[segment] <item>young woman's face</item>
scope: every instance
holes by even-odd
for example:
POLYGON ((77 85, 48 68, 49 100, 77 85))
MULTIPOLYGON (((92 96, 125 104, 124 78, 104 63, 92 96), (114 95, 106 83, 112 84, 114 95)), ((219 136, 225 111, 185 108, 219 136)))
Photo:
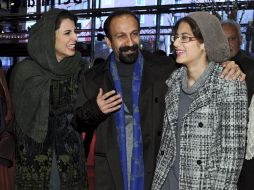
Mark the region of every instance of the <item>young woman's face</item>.
POLYGON ((195 38, 193 33, 189 24, 185 22, 181 22, 177 30, 176 34, 174 38, 174 44, 176 55, 176 62, 181 64, 188 65, 193 63, 197 63, 200 59, 205 57, 205 51, 204 44, 199 42, 197 38, 195 38))
POLYGON ((77 40, 77 36, 75 31, 76 29, 75 22, 69 19, 63 19, 60 25, 60 26, 55 32, 56 37, 55 38, 55 48, 57 61, 60 62, 63 58, 67 57, 72 56, 75 54, 75 48, 77 40))

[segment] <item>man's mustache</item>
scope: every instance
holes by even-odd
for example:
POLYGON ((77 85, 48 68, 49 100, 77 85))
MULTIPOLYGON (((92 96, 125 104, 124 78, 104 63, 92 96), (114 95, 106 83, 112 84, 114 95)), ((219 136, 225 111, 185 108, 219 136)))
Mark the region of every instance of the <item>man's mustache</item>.
POLYGON ((136 51, 138 49, 138 45, 136 44, 132 45, 134 46, 128 46, 120 47, 119 50, 121 52, 132 51, 136 51))

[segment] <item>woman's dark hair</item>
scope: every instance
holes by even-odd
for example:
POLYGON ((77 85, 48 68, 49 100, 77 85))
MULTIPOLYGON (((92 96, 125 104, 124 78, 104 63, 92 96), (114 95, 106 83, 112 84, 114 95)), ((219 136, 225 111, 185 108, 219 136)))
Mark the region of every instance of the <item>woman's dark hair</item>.
POLYGON ((129 15, 133 17, 137 22, 138 26, 138 29, 140 29, 140 23, 138 17, 132 12, 128 10, 124 9, 120 9, 120 10, 115 11, 108 16, 104 23, 104 27, 103 27, 106 37, 109 37, 107 38, 111 39, 110 28, 110 24, 112 20, 116 17, 120 17, 124 15, 129 15))
POLYGON ((62 20, 67 19, 68 19, 72 20, 75 24, 76 27, 77 21, 77 17, 68 11, 66 10, 63 11, 59 13, 61 14, 58 14, 58 15, 55 22, 55 30, 56 30, 60 27, 62 20))
POLYGON ((203 43, 204 41, 202 34, 200 30, 200 29, 197 24, 192 18, 188 17, 184 17, 180 19, 179 19, 174 27, 173 31, 173 35, 175 35, 180 24, 180 23, 184 22, 188 24, 189 24, 190 27, 193 33, 194 37, 196 37, 200 43, 203 43))

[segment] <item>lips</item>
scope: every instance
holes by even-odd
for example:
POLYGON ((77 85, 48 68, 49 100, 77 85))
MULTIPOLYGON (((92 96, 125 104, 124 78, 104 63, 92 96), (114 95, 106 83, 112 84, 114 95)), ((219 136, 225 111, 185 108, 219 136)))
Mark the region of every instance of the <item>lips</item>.
POLYGON ((185 52, 182 50, 175 50, 176 55, 178 55, 178 56, 183 54, 185 52))

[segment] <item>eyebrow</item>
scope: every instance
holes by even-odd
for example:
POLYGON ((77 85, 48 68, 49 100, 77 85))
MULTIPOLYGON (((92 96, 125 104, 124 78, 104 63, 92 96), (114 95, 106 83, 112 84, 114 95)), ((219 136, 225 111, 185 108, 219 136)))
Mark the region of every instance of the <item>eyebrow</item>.
MULTIPOLYGON (((67 29, 67 30, 62 31, 64 32, 71 32, 73 30, 71 29, 67 29)), ((74 30, 75 32, 75 29, 74 30)))
MULTIPOLYGON (((194 35, 186 32, 185 32, 180 34, 183 35, 194 35)), ((179 33, 175 33, 178 35, 179 35, 179 33)))
MULTIPOLYGON (((129 33, 131 34, 137 32, 139 33, 139 30, 134 30, 129 33)), ((125 34, 127 33, 124 32, 119 32, 114 35, 125 34)))

